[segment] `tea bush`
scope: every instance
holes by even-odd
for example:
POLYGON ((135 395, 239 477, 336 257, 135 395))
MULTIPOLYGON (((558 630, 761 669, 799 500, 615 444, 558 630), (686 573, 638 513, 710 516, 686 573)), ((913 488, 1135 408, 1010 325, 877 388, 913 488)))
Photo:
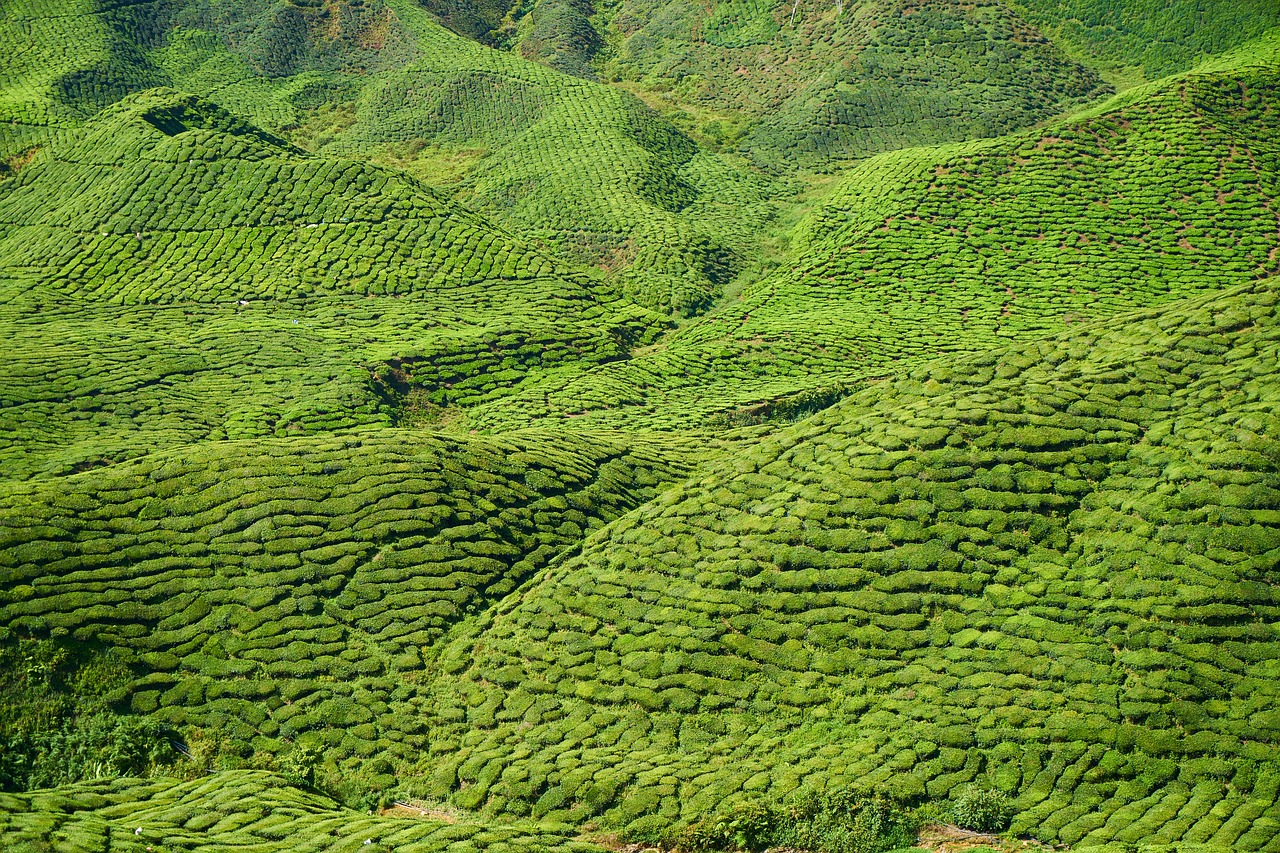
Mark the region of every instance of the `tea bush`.
POLYGON ((984 832, 999 832, 1008 827, 1010 807, 1009 798, 998 789, 971 784, 963 788, 950 807, 951 818, 962 828, 984 832))

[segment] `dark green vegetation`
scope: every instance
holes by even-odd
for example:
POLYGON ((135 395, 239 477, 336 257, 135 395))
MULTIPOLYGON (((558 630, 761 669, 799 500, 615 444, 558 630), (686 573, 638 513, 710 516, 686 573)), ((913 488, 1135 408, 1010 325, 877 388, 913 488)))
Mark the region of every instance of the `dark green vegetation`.
POLYGON ((1125 853, 1280 849, 1280 138, 1280 34, 1275 6, 1256 2, 754 2, 402 0, 0 0, 0 791, 0 848, 24 851, 600 851, 600 845, 875 853, 946 835, 932 823, 1125 853))
POLYGON ((1216 54, 1256 36, 1280 23, 1280 7, 1265 0, 1246 0, 1224 3, 1211 0, 1142 0, 1120 3, 1098 0, 1014 0, 1028 18, 1056 39, 1068 52, 1121 78, 1151 79, 1184 70, 1203 57, 1216 54))

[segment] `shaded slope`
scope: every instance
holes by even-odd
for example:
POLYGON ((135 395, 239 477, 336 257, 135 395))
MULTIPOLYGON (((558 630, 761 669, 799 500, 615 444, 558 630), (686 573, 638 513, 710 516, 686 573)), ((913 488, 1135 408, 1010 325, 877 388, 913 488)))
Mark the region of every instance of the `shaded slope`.
POLYGON ((390 787, 392 772, 410 776, 427 743, 426 703, 435 645, 453 626, 490 606, 601 524, 652 497, 659 485, 687 472, 692 448, 675 440, 535 434, 500 439, 449 440, 421 432, 383 431, 345 439, 315 437, 206 444, 78 476, 0 486, 0 575, 4 576, 0 626, 21 635, 104 649, 131 670, 106 700, 118 709, 150 714, 183 732, 220 742, 226 755, 281 754, 302 737, 320 746, 329 763, 316 776, 327 789, 361 793, 390 787))
POLYGON ((556 373, 511 398, 471 413, 477 424, 533 422, 581 413, 602 423, 705 424, 714 413, 750 419, 761 403, 809 393, 816 402, 843 383, 889 374, 918 359, 985 349, 1007 341, 1054 334, 1075 324, 1276 273, 1280 246, 1280 152, 1271 128, 1280 109, 1277 41, 1273 36, 1225 63, 1144 87, 1072 119, 1001 140, 888 153, 856 167, 794 231, 789 260, 777 272, 745 287, 737 298, 625 363, 556 373))
POLYGON ((730 145, 770 168, 819 168, 905 146, 995 136, 1028 126, 1109 91, 1094 73, 1076 64, 1002 3, 898 0, 846 4, 780 3, 739 0, 703 5, 627 0, 608 13, 619 42, 615 56, 605 66, 607 76, 637 84, 654 104, 669 104, 706 137, 730 145))
POLYGON ((383 168, 308 155, 192 96, 159 90, 129 98, 42 152, 34 162, 0 182, 0 326, 9 342, 7 371, 0 387, 6 438, 0 447, 9 477, 63 471, 192 441, 409 422, 406 405, 440 416, 450 405, 503 393, 533 370, 565 361, 617 359, 662 326, 659 318, 623 302, 613 290, 493 226, 410 177, 383 168))
MULTIPOLYGON (((110 5, 84 0, 5 0, 0 5, 0 122, 37 127, 66 126, 88 117, 127 94, 166 83, 167 77, 145 57, 144 47, 150 33, 130 16, 130 4, 110 5)), ((0 157, 10 154, 15 129, 0 130, 0 157)))
POLYGON ((1227 3, 1190 0, 1130 0, 1124 3, 1111 3, 1098 0, 1016 0, 1015 5, 1022 7, 1026 16, 1054 37, 1055 41, 1087 64, 1123 76, 1153 79, 1188 68, 1205 57, 1224 52, 1280 24, 1280 9, 1265 0, 1237 0, 1227 3))
POLYGON ((516 853, 588 853, 601 848, 572 840, 561 828, 545 828, 535 824, 487 825, 431 819, 380 818, 341 808, 328 798, 289 787, 281 778, 262 772, 224 772, 192 782, 125 779, 81 784, 28 795, 0 794, 0 838, 11 851, 55 849, 69 853, 141 853, 148 849, 194 853, 243 849, 284 853, 324 853, 357 850, 367 853, 457 853, 490 849, 516 853))
POLYGON ((437 786, 457 801, 566 820, 597 815, 606 826, 641 828, 700 818, 741 801, 780 802, 799 787, 848 787, 891 796, 945 798, 964 782, 987 780, 1015 796, 1014 830, 1057 843, 1206 841, 1214 849, 1257 850, 1275 842, 1280 751, 1276 680, 1280 481, 1280 318, 1274 281, 957 362, 935 362, 874 385, 616 522, 445 655, 439 714, 461 718, 453 739, 436 736, 437 786))

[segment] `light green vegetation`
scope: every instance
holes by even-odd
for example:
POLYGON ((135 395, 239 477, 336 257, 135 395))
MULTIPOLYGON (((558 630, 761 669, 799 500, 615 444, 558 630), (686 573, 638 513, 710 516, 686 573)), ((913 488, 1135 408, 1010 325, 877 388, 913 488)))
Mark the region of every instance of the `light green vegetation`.
MULTIPOLYGON (((455 188, 458 199, 578 263, 595 265, 617 275, 621 288, 645 304, 679 315, 703 311, 726 282, 756 258, 755 235, 775 210, 766 197, 768 182, 723 155, 703 151, 633 97, 482 46, 443 28, 416 3, 402 0, 307 5, 287 3, 140 3, 98 10, 85 0, 54 11, 41 0, 6 0, 0 46, 28 43, 33 26, 45 28, 49 44, 73 43, 96 33, 107 42, 143 43, 148 50, 104 59, 134 90, 161 82, 203 95, 236 114, 330 156, 384 159, 430 178, 434 152, 483 151, 455 188), (414 154, 426 150, 423 168, 414 170, 414 154)), ((19 53, 7 75, 0 119, 15 118, 21 125, 0 130, 0 152, 22 150, 28 136, 39 141, 67 98, 43 71, 48 58, 19 53)), ((77 54, 60 57, 63 75, 101 76, 77 54)), ((62 111, 81 116, 100 104, 84 96, 62 111)))
POLYGON ((884 853, 936 821, 1118 853, 1280 850, 1280 575, 1280 32, 1256 2, 979 2, 714 3, 446 0, 0 0, 0 791, 0 848, 35 851, 577 851, 662 842, 682 849, 884 853), (431 807, 374 814, 397 799, 431 807))
POLYGON ((887 153, 854 168, 794 230, 788 260, 712 312, 621 363, 555 371, 506 398, 471 410, 472 422, 486 427, 576 418, 612 425, 626 423, 690 426, 770 414, 769 400, 782 400, 776 415, 805 414, 848 386, 930 359, 1053 334, 1075 324, 1276 273, 1280 268, 1280 152, 1272 126, 1280 119, 1278 41, 1259 41, 1239 66, 1176 77, 1133 92, 1078 118, 998 140, 887 153))
POLYGON ((942 798, 975 780, 988 780, 1012 798, 1014 831, 1065 844, 1200 841, 1215 849, 1258 849, 1274 844, 1280 786, 1276 707, 1278 503, 1280 320, 1274 283, 1263 282, 1217 296, 970 358, 902 371, 672 490, 613 524, 443 655, 438 713, 459 715, 451 737, 434 737, 436 793, 466 805, 571 821, 593 816, 637 834, 752 802, 780 803, 799 787, 850 787, 889 796, 942 798))
POLYGON ((186 783, 126 779, 82 784, 28 795, 0 794, 0 836, 12 853, 41 853, 55 850, 61 853, 141 853, 151 850, 173 853, 221 853, 232 849, 276 853, 470 853, 481 849, 514 853, 599 853, 600 847, 574 840, 568 827, 549 828, 533 824, 482 825, 433 819, 376 817, 349 810, 319 794, 303 792, 264 771, 224 772, 186 783))
POLYGON ((693 451, 677 439, 529 434, 502 439, 443 440, 427 434, 384 430, 349 439, 294 438, 218 443, 62 479, 7 485, 0 496, 5 627, 24 635, 72 639, 89 647, 115 649, 112 662, 134 666, 136 676, 115 678, 107 705, 147 713, 185 735, 217 739, 227 761, 284 753, 302 737, 324 746, 329 764, 316 780, 355 796, 394 785, 393 772, 410 776, 426 749, 435 645, 459 619, 483 611, 548 564, 561 550, 654 494, 657 487, 685 472, 693 451))
POLYGON ((595 278, 576 272, 405 175, 366 164, 308 156, 192 96, 155 91, 126 99, 0 183, 0 280, 7 289, 0 320, 7 341, 7 368, 0 386, 6 438, 0 450, 10 476, 102 464, 164 446, 200 440, 347 429, 402 421, 409 373, 420 404, 439 414, 458 402, 485 400, 519 382, 528 372, 565 361, 616 359, 663 328, 661 318, 620 299, 595 278))

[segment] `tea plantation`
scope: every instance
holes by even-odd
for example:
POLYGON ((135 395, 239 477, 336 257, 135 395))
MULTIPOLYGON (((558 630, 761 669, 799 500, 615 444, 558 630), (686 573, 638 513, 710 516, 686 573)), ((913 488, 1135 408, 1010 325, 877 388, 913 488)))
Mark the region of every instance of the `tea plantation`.
POLYGON ((679 3, 657 0, 0 0, 0 849, 29 853, 480 853, 623 851, 845 853, 1054 847, 1125 853, 1280 852, 1280 12, 1262 0, 893 0, 679 3))
POLYGON ((1012 797, 1013 831, 1060 843, 1198 842, 1241 851, 1280 846, 1280 753, 1276 749, 1279 505, 1280 292, 1268 281, 1059 337, 904 371, 716 466, 619 520, 442 655, 438 714, 458 716, 450 737, 433 739, 435 794, 465 805, 564 820, 599 819, 643 838, 657 827, 755 803, 780 806, 800 788, 853 788, 907 799, 946 798, 968 782, 984 781, 1012 797))
POLYGON ((731 148, 772 169, 830 168, 833 164, 904 146, 997 135, 1044 120, 1110 90, 1093 71, 1075 62, 999 2, 958 3, 899 0, 847 4, 811 3, 784 4, 739 0, 709 4, 624 0, 610 11, 619 46, 604 64, 604 75, 628 82, 709 141, 731 148))
POLYGON ((251 850, 271 853, 322 853, 357 850, 366 853, 470 853, 479 849, 514 853, 588 853, 601 848, 573 840, 567 828, 549 829, 533 824, 480 825, 450 820, 409 820, 374 817, 344 809, 323 796, 301 791, 262 771, 218 773, 201 780, 184 783, 132 780, 88 783, 27 795, 0 794, 0 836, 14 853, 49 850, 83 853, 166 851, 198 853, 233 850, 251 850))
POLYGON ((719 288, 754 257, 756 231, 774 212, 766 192, 769 182, 720 154, 702 150, 630 95, 557 73, 449 32, 412 0, 370 0, 366 3, 153 2, 118 4, 5 0, 0 36, 4 85, 0 106, 0 153, 7 156, 43 143, 52 131, 130 91, 163 84, 204 94, 219 105, 316 152, 383 161, 454 188, 459 199, 580 263, 593 264, 619 275, 622 287, 645 304, 682 315, 704 311, 719 288), (104 57, 97 67, 91 49, 53 56, 26 48, 37 35, 40 42, 100 44, 104 57), (67 90, 66 79, 92 79, 92 91, 67 90), (123 82, 105 94, 106 68, 123 82))
POLYGON ((658 333, 666 322, 589 276, 501 230, 411 177, 384 168, 308 155, 194 96, 155 90, 131 96, 47 149, 0 186, 0 284, 6 295, 0 318, 7 340, 7 369, 0 383, 0 455, 10 476, 82 468, 193 440, 336 430, 438 417, 459 401, 475 402, 503 393, 530 372, 566 361, 615 359, 658 333))
POLYGON ((613 426, 629 421, 688 428, 768 414, 771 400, 784 416, 909 364, 1051 334, 1096 319, 1280 272, 1280 240, 1276 209, 1280 186, 1280 151, 1273 128, 1279 117, 1280 41, 1274 36, 1254 42, 1230 61, 1137 89, 1048 127, 986 142, 898 151, 871 158, 848 172, 792 231, 790 249, 776 272, 744 285, 734 298, 625 362, 555 371, 508 397, 472 410, 472 421, 485 426, 585 419, 613 426))

